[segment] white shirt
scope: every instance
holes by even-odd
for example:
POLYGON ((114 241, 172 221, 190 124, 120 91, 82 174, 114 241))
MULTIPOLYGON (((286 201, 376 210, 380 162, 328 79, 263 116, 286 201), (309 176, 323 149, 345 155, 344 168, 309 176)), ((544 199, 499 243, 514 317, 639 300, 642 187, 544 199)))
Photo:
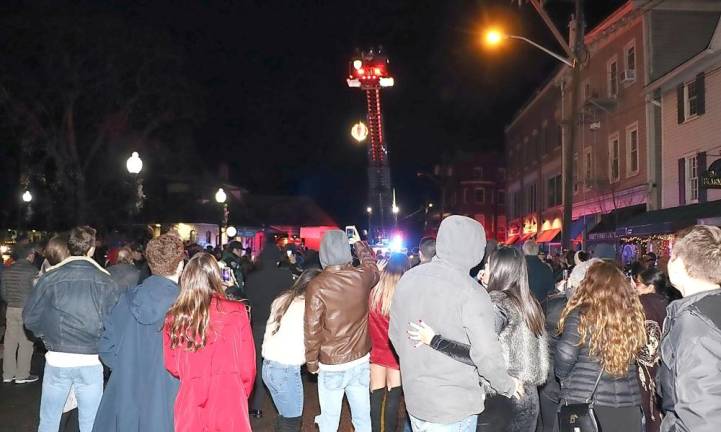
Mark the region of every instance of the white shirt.
POLYGON ((48 351, 45 356, 47 364, 53 367, 78 367, 95 366, 101 364, 97 354, 82 354, 48 351))
POLYGON ((304 325, 305 303, 303 296, 295 298, 280 321, 280 326, 277 332, 273 334, 276 326, 273 320, 277 310, 283 297, 278 298, 273 302, 269 319, 267 323, 262 349, 262 358, 286 365, 305 365, 304 325))

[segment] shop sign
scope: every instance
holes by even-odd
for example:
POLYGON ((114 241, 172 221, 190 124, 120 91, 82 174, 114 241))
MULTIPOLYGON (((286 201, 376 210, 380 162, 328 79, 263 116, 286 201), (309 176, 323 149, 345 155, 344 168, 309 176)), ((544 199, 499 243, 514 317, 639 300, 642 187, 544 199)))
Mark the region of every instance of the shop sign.
POLYGON ((721 159, 718 159, 712 163, 703 175, 701 179, 701 187, 708 189, 721 189, 721 159))

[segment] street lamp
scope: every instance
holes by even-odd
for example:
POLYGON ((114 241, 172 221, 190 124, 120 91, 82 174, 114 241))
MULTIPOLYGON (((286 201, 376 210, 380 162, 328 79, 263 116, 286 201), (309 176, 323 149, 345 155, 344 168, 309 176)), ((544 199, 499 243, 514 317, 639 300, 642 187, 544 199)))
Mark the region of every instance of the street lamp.
POLYGON ((136 175, 140 173, 143 167, 143 163, 139 156, 138 152, 132 152, 131 156, 126 163, 126 167, 129 173, 136 175))
POLYGON ((495 47, 501 44, 505 39, 514 39, 523 41, 531 45, 562 62, 570 67, 574 68, 574 63, 572 59, 569 59, 558 54, 525 37, 516 35, 509 35, 504 33, 498 29, 494 28, 489 28, 484 35, 484 41, 487 46, 491 47, 495 47))
POLYGON ((217 243, 220 248, 222 253, 223 239, 223 228, 227 222, 227 206, 226 202, 227 198, 227 195, 223 188, 219 188, 215 194, 215 199, 217 203, 221 206, 222 214, 221 221, 218 226, 218 241, 217 243))
POLYGON ((33 197, 30 191, 26 190, 22 195, 22 198, 23 202, 28 203, 29 203, 32 201, 33 197))
POLYGON ((371 226, 372 213, 373 211, 372 207, 368 206, 366 209, 368 220, 368 239, 369 243, 372 243, 371 240, 373 238, 371 226))

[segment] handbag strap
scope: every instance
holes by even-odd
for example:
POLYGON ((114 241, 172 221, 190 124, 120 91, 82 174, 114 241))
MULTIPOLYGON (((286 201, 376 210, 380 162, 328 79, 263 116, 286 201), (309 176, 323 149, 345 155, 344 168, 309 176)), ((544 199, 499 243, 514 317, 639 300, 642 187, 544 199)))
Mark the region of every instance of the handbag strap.
POLYGON ((592 391, 589 397, 586 401, 586 403, 591 403, 597 389, 603 373, 604 369, 602 366, 598 376, 596 380, 592 391))

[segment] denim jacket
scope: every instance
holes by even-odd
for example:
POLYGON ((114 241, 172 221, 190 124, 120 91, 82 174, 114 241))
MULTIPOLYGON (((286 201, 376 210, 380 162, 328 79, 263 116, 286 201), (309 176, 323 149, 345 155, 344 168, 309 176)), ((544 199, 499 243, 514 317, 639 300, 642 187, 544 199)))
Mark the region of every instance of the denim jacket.
POLYGON ((23 311, 23 320, 26 327, 43 340, 47 349, 51 351, 82 354, 98 354, 97 345, 103 329, 103 321, 117 301, 120 294, 120 290, 109 274, 90 258, 82 257, 72 257, 51 268, 40 278, 31 292, 23 311))

